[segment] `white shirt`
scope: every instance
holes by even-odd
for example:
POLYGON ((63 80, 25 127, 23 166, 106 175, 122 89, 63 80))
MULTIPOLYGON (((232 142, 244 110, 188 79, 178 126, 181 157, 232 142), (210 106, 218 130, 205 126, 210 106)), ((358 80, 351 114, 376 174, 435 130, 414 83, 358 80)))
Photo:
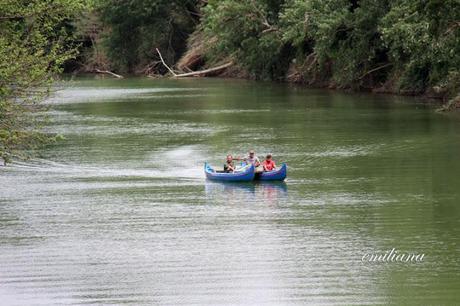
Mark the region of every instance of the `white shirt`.
POLYGON ((246 162, 249 164, 257 165, 255 164, 259 163, 260 165, 260 162, 257 156, 254 155, 251 159, 249 156, 246 158, 246 162))

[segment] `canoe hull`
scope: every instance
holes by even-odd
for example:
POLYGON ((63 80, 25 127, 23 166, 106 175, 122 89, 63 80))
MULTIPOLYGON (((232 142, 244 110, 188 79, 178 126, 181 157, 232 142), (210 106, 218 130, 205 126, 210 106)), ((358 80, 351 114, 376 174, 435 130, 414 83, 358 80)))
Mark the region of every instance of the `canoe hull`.
POLYGON ((255 171, 254 166, 247 167, 247 168, 240 172, 229 173, 225 173, 215 172, 215 171, 209 164, 205 163, 204 169, 206 176, 207 179, 215 181, 232 182, 248 182, 253 180, 255 175, 255 171))
POLYGON ((287 175, 287 166, 284 162, 281 167, 279 169, 272 171, 257 173, 256 174, 254 179, 256 180, 265 181, 284 181, 287 175))

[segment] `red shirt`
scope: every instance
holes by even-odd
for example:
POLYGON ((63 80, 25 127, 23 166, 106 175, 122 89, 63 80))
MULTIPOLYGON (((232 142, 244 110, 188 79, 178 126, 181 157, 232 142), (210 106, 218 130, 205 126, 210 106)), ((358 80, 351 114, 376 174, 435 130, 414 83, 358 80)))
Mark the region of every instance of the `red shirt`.
POLYGON ((276 166, 273 160, 264 160, 263 165, 265 170, 270 171, 274 170, 276 167, 276 166))

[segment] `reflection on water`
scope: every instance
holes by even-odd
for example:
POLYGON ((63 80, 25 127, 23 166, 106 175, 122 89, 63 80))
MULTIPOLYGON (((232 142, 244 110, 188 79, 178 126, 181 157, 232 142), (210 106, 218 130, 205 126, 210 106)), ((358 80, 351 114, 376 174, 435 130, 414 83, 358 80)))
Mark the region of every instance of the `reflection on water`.
POLYGON ((52 105, 61 104, 93 103, 97 98, 98 103, 105 101, 115 102, 113 101, 120 101, 120 97, 124 101, 128 100, 153 99, 182 98, 187 97, 199 97, 205 95, 196 92, 204 92, 204 89, 194 88, 135 88, 137 89, 125 88, 120 89, 114 88, 99 88, 91 89, 83 87, 69 87, 62 90, 59 90, 49 99, 44 103, 52 105))
POLYGON ((413 103, 413 99, 361 94, 353 95, 295 88, 279 84, 209 79, 189 80, 81 79, 61 91, 49 102, 52 107, 47 131, 62 133, 66 140, 47 148, 41 157, 0 168, 0 292, 2 305, 68 304, 195 305, 373 305, 459 305, 460 265, 458 258, 460 230, 460 159, 460 120, 454 115, 445 116, 413 103), (241 155, 254 148, 260 157, 272 151, 276 163, 287 162, 290 168, 287 182, 218 183, 204 180, 203 163, 222 165, 227 154, 241 155), (363 254, 383 252, 393 248, 406 252, 426 253, 426 261, 419 264, 362 264, 363 254))
POLYGON ((240 182, 215 182, 207 180, 205 184, 205 190, 206 196, 209 202, 233 204, 241 205, 242 204, 249 204, 256 202, 260 202, 269 205, 275 205, 284 198, 287 197, 287 184, 284 182, 250 182, 246 183, 240 182))

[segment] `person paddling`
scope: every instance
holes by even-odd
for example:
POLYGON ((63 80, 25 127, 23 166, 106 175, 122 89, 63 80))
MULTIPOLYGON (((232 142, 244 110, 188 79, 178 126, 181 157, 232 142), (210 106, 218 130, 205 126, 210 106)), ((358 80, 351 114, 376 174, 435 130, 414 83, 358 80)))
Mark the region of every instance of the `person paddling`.
POLYGON ((226 162, 224 165, 224 172, 229 173, 233 172, 235 171, 235 167, 233 162, 233 158, 232 155, 227 155, 226 162))
POLYGON ((255 151, 251 149, 248 153, 248 157, 243 158, 237 157, 232 157, 232 155, 227 155, 227 158, 226 163, 224 166, 224 172, 234 172, 236 169, 233 163, 234 160, 241 161, 241 160, 245 162, 246 164, 250 165, 254 165, 256 172, 260 172, 263 170, 258 170, 257 167, 261 166, 261 164, 259 158, 255 155, 255 151))
POLYGON ((266 155, 266 158, 263 163, 263 167, 264 171, 272 171, 276 169, 276 165, 275 163, 272 159, 272 153, 271 155, 270 153, 266 155))

